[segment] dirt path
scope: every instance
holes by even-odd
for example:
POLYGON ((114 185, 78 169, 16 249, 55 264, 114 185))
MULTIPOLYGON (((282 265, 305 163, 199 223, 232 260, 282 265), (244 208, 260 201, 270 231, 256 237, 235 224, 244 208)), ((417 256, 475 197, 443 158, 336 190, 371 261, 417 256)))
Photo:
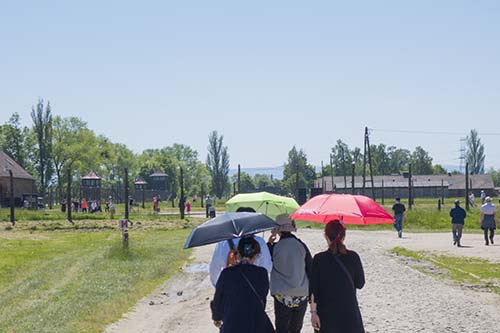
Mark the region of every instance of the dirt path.
MULTIPOLYGON (((349 231, 346 242, 348 247, 358 252, 362 258, 367 279, 366 287, 359 291, 358 295, 365 326, 366 332, 498 332, 497 319, 500 315, 500 299, 497 295, 469 290, 446 283, 421 273, 407 266, 404 261, 388 253, 389 249, 399 246, 414 250, 429 250, 457 256, 481 257, 500 262, 500 245, 485 247, 481 235, 464 235, 462 243, 468 247, 460 248, 452 247, 450 234, 406 234, 403 239, 397 239, 394 232, 375 232, 349 231)), ((213 291, 208 278, 207 267, 213 247, 209 246, 196 249, 193 254, 195 260, 186 270, 167 282, 151 295, 140 301, 134 309, 121 320, 109 326, 105 332, 167 332, 171 333, 184 332, 216 333, 218 331, 211 325, 209 306, 213 291)), ((313 253, 323 250, 325 246, 321 230, 301 230, 297 235, 307 243, 313 253)), ((307 313, 303 332, 312 332, 307 313)), ((272 300, 269 296, 267 309, 269 316, 273 318, 272 300)))

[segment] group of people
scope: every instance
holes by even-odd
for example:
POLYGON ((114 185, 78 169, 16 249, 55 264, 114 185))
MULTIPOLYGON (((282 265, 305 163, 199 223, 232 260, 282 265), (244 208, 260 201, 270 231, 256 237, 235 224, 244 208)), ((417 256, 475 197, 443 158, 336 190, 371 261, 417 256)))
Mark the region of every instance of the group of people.
MULTIPOLYGON (((492 201, 491 197, 487 196, 484 191, 481 191, 481 196, 482 204, 480 208, 480 224, 484 234, 485 245, 487 246, 494 243, 494 236, 498 220, 496 213, 496 208, 492 201)), ((463 228, 467 214, 465 210, 460 205, 460 200, 455 200, 454 205, 449 214, 451 218, 452 228, 453 244, 460 248, 463 228)), ((405 205, 401 203, 400 198, 396 198, 392 210, 394 214, 394 227, 398 233, 398 237, 402 237, 403 222, 404 216, 406 210, 405 205)), ((471 198, 469 195, 469 201, 471 198)))
MULTIPOLYGON (((482 205, 480 209, 480 219, 481 229, 483 230, 484 234, 485 245, 487 246, 494 243, 494 237, 496 226, 498 223, 498 219, 496 213, 496 208, 492 201, 491 197, 485 195, 482 205)), ((461 247, 460 241, 464 222, 467 215, 464 209, 459 206, 459 202, 458 199, 455 203, 455 208, 450 211, 450 215, 452 218, 453 230, 454 244, 461 247)), ((481 197, 483 197, 483 192, 482 190, 481 197)))
MULTIPOLYGON (((311 323, 316 332, 338 332, 353 333, 364 332, 363 324, 356 296, 356 289, 361 289, 365 283, 364 273, 360 258, 356 252, 347 249, 344 243, 346 230, 342 222, 337 220, 331 221, 326 225, 324 234, 328 249, 312 257, 307 245, 295 236, 296 227, 294 221, 287 215, 280 215, 275 219, 278 227, 272 231, 267 243, 261 237, 253 236, 221 242, 217 244, 210 265, 210 279, 216 290, 211 305, 213 323, 222 333, 300 332, 303 326, 304 317, 308 307, 311 314, 311 323), (265 311, 267 295, 269 291, 274 300, 274 309, 275 319, 274 326, 265 311)), ((242 209, 238 211, 253 211, 250 209, 242 209)))

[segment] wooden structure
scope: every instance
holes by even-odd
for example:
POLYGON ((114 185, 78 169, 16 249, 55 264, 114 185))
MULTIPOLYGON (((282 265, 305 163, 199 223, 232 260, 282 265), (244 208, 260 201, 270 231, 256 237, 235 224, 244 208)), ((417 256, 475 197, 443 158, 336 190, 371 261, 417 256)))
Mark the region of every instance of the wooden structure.
POLYGON ((102 185, 102 178, 97 175, 94 171, 90 171, 86 176, 82 177, 80 187, 80 203, 83 198, 88 202, 93 201, 97 201, 98 205, 101 205, 102 185))
POLYGON ((37 197, 35 185, 35 179, 15 161, 8 155, 2 151, 0 151, 0 205, 4 207, 10 207, 10 194, 11 188, 9 171, 12 171, 13 178, 14 206, 23 206, 23 196, 37 197))

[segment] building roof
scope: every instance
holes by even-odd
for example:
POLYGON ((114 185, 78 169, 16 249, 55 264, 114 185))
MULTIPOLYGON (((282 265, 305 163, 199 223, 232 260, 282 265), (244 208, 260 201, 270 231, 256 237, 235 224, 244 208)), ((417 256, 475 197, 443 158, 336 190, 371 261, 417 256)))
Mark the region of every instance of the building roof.
MULTIPOLYGON (((443 186, 451 190, 465 189, 465 175, 446 175, 416 175, 412 176, 412 182, 414 187, 439 187, 443 186)), ((373 179, 375 188, 382 188, 382 182, 386 188, 408 188, 408 178, 402 175, 391 175, 389 176, 374 176, 373 179)), ((486 174, 481 175, 470 175, 469 178, 472 185, 470 189, 494 189, 494 184, 490 175, 486 174)), ((345 182, 343 176, 334 176, 333 179, 335 188, 344 189, 345 182)), ((332 191, 332 178, 328 176, 323 177, 325 191, 332 191)), ((363 183, 362 176, 355 176, 355 188, 362 188, 363 183)), ((367 175, 365 188, 371 188, 371 184, 370 177, 367 175)), ((351 188, 351 176, 346 176, 347 188, 351 188)), ((321 178, 315 181, 315 187, 322 187, 321 178)))
POLYGON ((14 178, 34 180, 34 178, 16 162, 8 155, 4 152, 0 150, 0 177, 9 177, 9 170, 12 170, 13 176, 14 178))
POLYGON ((137 185, 146 185, 147 183, 145 180, 141 179, 137 179, 134 184, 137 185))
POLYGON ((91 171, 85 176, 81 178, 87 180, 91 180, 93 179, 98 180, 103 179, 97 175, 94 171, 91 171))
POLYGON ((164 173, 161 170, 157 169, 154 173, 149 176, 152 177, 165 177, 168 175, 164 173))

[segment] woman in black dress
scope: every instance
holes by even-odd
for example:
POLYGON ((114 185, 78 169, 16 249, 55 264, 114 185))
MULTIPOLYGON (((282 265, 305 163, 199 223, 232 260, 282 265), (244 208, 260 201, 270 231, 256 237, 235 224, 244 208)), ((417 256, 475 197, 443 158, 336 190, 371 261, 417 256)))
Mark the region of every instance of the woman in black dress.
POLYGON ((238 244, 238 251, 239 263, 223 270, 217 282, 214 298, 211 303, 212 317, 215 326, 219 328, 224 333, 265 333, 274 332, 273 326, 265 311, 266 300, 269 289, 269 283, 267 270, 261 267, 253 265, 255 261, 260 253, 260 247, 258 242, 252 237, 247 237, 240 240, 238 244))
POLYGON ((310 282, 311 302, 311 319, 312 325, 316 332, 327 333, 363 333, 364 329, 356 295, 356 289, 361 289, 365 283, 364 273, 360 258, 356 252, 347 250, 344 244, 345 234, 345 227, 340 221, 336 220, 328 223, 325 228, 325 236, 329 249, 314 256, 312 267, 312 274, 310 282))

